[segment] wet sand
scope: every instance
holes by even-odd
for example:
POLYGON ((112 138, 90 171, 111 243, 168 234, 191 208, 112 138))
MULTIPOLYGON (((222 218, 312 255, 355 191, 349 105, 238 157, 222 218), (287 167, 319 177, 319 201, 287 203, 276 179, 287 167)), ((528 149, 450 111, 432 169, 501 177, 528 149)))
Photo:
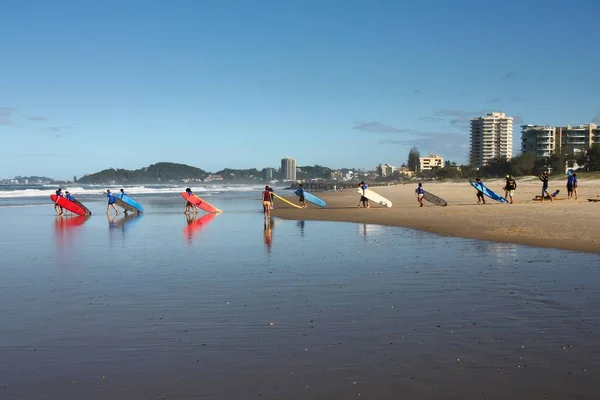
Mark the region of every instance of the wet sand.
MULTIPOLYGON (((559 199, 563 200, 539 202, 531 200, 541 192, 541 184, 536 178, 519 180, 514 205, 501 204, 486 197, 486 205, 477 205, 476 192, 468 183, 424 183, 424 189, 448 201, 448 206, 442 207, 426 202, 424 207, 420 208, 414 193, 416 183, 383 187, 373 187, 375 191, 393 202, 393 208, 385 208, 372 203, 369 209, 357 208, 360 195, 353 190, 346 190, 342 192, 320 192, 316 194, 328 202, 328 208, 320 208, 309 204, 309 208, 301 210, 291 208, 282 202, 277 203, 272 215, 286 219, 359 222, 413 228, 444 235, 594 253, 600 253, 600 203, 589 202, 586 198, 600 198, 600 181, 584 181, 578 191, 578 200, 567 200, 564 180, 550 182, 550 191, 560 189, 559 199)), ((485 181, 486 186, 502 196, 503 180, 485 181)), ((297 202, 297 197, 288 199, 297 202)))

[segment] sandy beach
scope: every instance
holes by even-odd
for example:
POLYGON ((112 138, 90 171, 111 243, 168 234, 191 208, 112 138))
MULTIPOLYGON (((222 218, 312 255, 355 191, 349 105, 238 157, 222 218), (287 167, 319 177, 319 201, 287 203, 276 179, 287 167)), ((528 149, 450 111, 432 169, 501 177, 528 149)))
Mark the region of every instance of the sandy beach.
MULTIPOLYGON (((353 190, 345 190, 341 192, 318 192, 317 195, 327 201, 328 208, 320 208, 310 204, 308 209, 294 209, 281 202, 277 202, 272 215, 284 219, 358 222, 407 227, 444 235, 594 253, 600 253, 600 203, 589 202, 587 198, 600 198, 600 180, 581 181, 578 190, 578 200, 568 200, 564 179, 550 180, 549 191, 560 189, 559 200, 540 202, 532 199, 541 192, 541 183, 537 178, 530 177, 517 180, 518 186, 515 195, 515 203, 511 205, 501 204, 486 197, 486 205, 477 205, 476 192, 468 183, 448 182, 424 182, 424 189, 446 200, 449 206, 443 207, 425 202, 425 207, 420 208, 414 193, 417 183, 380 187, 372 187, 375 191, 393 202, 393 208, 385 208, 373 203, 369 209, 357 208, 360 195, 353 190)), ((504 180, 484 181, 487 187, 499 194, 503 195, 504 180)), ((297 203, 297 198, 287 198, 297 203)))

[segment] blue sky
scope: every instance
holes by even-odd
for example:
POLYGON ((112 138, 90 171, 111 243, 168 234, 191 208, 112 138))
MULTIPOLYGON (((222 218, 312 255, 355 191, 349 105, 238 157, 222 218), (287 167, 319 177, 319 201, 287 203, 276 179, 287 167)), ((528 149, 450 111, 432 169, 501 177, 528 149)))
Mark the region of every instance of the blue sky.
MULTIPOLYGON (((37 174, 66 179, 110 167, 137 168, 161 161, 182 162, 213 171, 226 167, 243 168, 278 166, 281 157, 294 156, 300 165, 320 164, 335 167, 374 167, 380 163, 404 163, 411 146, 416 145, 422 153, 433 152, 462 163, 468 159, 468 118, 493 110, 506 112, 522 123, 558 124, 600 122, 600 84, 597 18, 600 2, 589 0, 566 2, 506 0, 492 5, 483 1, 352 1, 282 1, 176 0, 41 1, 3 2, 0 19, 0 177, 37 174)), ((514 148, 518 150, 520 136, 516 128, 514 148)))

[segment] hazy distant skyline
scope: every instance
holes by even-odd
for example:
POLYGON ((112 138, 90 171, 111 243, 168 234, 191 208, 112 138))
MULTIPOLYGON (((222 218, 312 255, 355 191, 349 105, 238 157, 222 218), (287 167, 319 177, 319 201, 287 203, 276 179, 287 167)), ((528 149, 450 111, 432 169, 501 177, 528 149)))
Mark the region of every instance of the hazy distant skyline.
POLYGON ((294 157, 300 165, 353 166, 371 169, 380 163, 401 164, 414 144, 424 154, 432 152, 459 163, 468 161, 469 119, 493 110, 515 117, 514 148, 520 150, 520 123, 560 125, 600 122, 598 32, 595 24, 584 21, 598 15, 600 3, 590 0, 557 3, 507 0, 493 7, 482 1, 260 1, 144 1, 140 0, 92 2, 40 0, 3 3, 0 19, 0 52, 2 58, 0 80, 0 176, 41 175, 67 179, 111 167, 133 169, 162 161, 184 163, 215 171, 225 168, 277 167, 284 156, 294 157))

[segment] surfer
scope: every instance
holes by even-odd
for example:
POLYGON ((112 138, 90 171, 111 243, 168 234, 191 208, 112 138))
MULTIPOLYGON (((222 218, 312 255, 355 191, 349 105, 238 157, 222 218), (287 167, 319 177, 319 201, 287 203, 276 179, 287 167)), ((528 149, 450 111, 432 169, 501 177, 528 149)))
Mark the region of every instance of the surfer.
POLYGON ((307 205, 305 201, 305 192, 302 184, 300 184, 298 190, 300 192, 299 195, 299 202, 303 209, 307 207, 307 205))
POLYGON ((423 201, 424 192, 425 192, 422 186, 422 183, 419 183, 417 188, 415 189, 415 193, 417 196, 419 204, 420 202, 420 207, 422 207, 424 206, 423 201))
POLYGON ((267 185, 264 192, 262 192, 262 199, 263 211, 265 218, 270 217, 270 212, 272 205, 272 191, 271 191, 269 186, 267 185))
POLYGON ((578 183, 576 174, 573 174, 569 176, 567 184, 567 188, 569 191, 569 180, 571 180, 571 191, 568 196, 569 199, 573 198, 573 195, 575 200, 577 200, 577 189, 578 183))
POLYGON ((269 187, 270 197, 270 207, 272 211, 274 204, 274 192, 273 188, 269 187))
POLYGON ((538 177, 542 183, 543 184, 542 189, 541 198, 541 202, 544 202, 544 199, 546 195, 548 195, 551 202, 553 202, 553 198, 548 192, 548 185, 549 177, 547 172, 542 172, 538 177))
POLYGON ((107 197, 108 199, 107 210, 106 214, 109 215, 110 213, 110 209, 111 205, 112 207, 115 211, 115 215, 118 215, 118 210, 115 205, 115 199, 114 195, 110 192, 110 189, 107 189, 107 197))
POLYGON ((63 209, 62 207, 58 205, 58 202, 61 197, 64 197, 61 188, 58 188, 55 193, 56 197, 57 195, 57 200, 54 207, 55 211, 58 216, 63 215, 63 209))
POLYGON ((370 208, 369 200, 368 199, 365 195, 368 185, 363 181, 361 181, 358 188, 362 190, 361 197, 357 206, 357 208, 360 208, 361 202, 363 206, 365 208, 370 208))
POLYGON ((505 191, 505 200, 509 200, 510 197, 510 204, 513 204, 513 199, 514 193, 517 187, 517 183, 516 182, 510 175, 506 175, 506 180, 505 187, 503 188, 505 191))
MULTIPOLYGON (((187 214, 190 210, 195 214, 199 213, 198 212, 196 205, 192 203, 188 200, 186 204, 185 213, 187 214)), ((194 195, 191 189, 192 188, 186 188, 186 192, 190 197, 194 195)))
MULTIPOLYGON (((545 198, 549 199, 550 198, 556 198, 556 197, 560 192, 560 190, 557 190, 551 194, 545 196, 545 198)), ((536 195, 534 199, 535 200, 541 200, 541 196, 537 195, 536 195)))
MULTIPOLYGON (((479 204, 482 202, 483 204, 487 203, 485 201, 484 193, 481 190, 477 189, 477 204, 479 204)), ((475 182, 481 186, 482 188, 484 185, 480 178, 475 178, 475 182)))

